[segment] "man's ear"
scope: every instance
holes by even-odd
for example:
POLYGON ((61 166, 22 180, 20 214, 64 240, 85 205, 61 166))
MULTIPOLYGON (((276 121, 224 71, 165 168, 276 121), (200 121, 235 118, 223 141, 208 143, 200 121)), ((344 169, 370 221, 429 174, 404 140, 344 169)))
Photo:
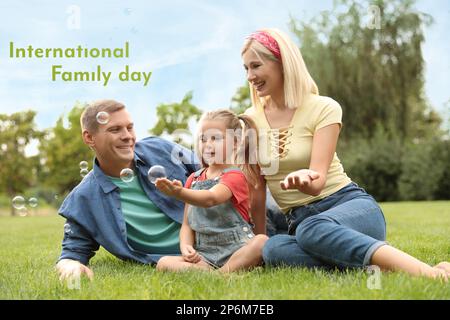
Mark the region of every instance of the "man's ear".
POLYGON ((93 148, 95 144, 95 140, 93 135, 89 132, 87 130, 83 130, 82 135, 83 140, 85 144, 89 146, 91 149, 93 148))

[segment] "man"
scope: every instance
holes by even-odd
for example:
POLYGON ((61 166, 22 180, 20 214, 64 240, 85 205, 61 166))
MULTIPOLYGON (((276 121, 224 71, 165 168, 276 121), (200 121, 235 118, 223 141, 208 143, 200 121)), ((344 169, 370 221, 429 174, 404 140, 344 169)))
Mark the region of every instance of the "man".
POLYGON ((94 273, 87 266, 89 261, 98 249, 100 245, 112 254, 121 259, 153 264, 163 255, 179 255, 179 231, 183 218, 184 203, 166 196, 157 190, 147 177, 148 169, 154 165, 161 165, 165 167, 167 178, 180 180, 184 183, 189 175, 199 169, 196 159, 190 151, 178 145, 157 137, 145 138, 137 143, 132 120, 124 105, 112 100, 101 100, 87 107, 81 116, 82 139, 95 153, 94 168, 68 196, 58 212, 67 219, 64 229, 64 238, 62 242, 62 252, 56 267, 61 280, 70 277, 85 274, 92 279, 94 273), (120 178, 122 170, 127 168, 133 170, 134 178, 131 182, 128 175, 124 182, 120 178))

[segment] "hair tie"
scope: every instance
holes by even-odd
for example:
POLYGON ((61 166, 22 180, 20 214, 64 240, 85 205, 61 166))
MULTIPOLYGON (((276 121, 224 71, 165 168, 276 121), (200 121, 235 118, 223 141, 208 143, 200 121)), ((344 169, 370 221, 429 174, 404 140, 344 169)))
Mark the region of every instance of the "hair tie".
POLYGON ((251 34, 251 35, 246 38, 251 39, 258 41, 260 43, 272 53, 277 59, 281 61, 281 54, 279 46, 276 40, 268 33, 264 31, 258 31, 251 34))
POLYGON ((245 121, 239 116, 237 116, 237 118, 239 122, 241 129, 241 130, 245 130, 245 121))

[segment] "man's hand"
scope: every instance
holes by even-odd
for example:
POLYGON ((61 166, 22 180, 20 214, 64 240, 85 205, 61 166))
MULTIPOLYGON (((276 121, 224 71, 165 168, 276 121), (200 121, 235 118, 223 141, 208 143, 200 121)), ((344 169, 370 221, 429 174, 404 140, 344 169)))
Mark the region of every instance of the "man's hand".
POLYGON ((303 169, 289 173, 284 180, 280 182, 280 185, 283 190, 293 189, 297 189, 302 192, 308 194, 311 186, 312 181, 319 179, 320 175, 318 172, 312 170, 306 169, 303 169))
POLYGON ((201 257, 195 249, 190 245, 182 245, 181 248, 181 252, 183 257, 186 262, 194 263, 198 263, 201 259, 201 257))
POLYGON ((177 180, 175 180, 171 181, 165 178, 158 178, 155 182, 155 184, 158 189, 159 190, 165 194, 169 196, 176 197, 180 193, 183 188, 181 181, 177 180))
POLYGON ((94 273, 86 266, 77 261, 69 259, 62 259, 57 263, 56 267, 59 277, 59 281, 63 281, 70 278, 80 278, 83 273, 92 281, 93 279, 94 273))

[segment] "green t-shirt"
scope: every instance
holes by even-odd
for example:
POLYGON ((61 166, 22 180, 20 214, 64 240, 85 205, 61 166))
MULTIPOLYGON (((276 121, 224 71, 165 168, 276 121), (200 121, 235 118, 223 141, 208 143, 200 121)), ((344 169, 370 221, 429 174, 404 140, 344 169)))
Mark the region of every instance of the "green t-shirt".
POLYGON ((162 212, 147 196, 141 185, 136 175, 131 182, 124 182, 119 178, 109 177, 114 184, 120 188, 120 197, 124 218, 126 223, 128 244, 135 249, 147 253, 156 254, 179 254, 179 233, 181 225, 171 219, 162 212))

